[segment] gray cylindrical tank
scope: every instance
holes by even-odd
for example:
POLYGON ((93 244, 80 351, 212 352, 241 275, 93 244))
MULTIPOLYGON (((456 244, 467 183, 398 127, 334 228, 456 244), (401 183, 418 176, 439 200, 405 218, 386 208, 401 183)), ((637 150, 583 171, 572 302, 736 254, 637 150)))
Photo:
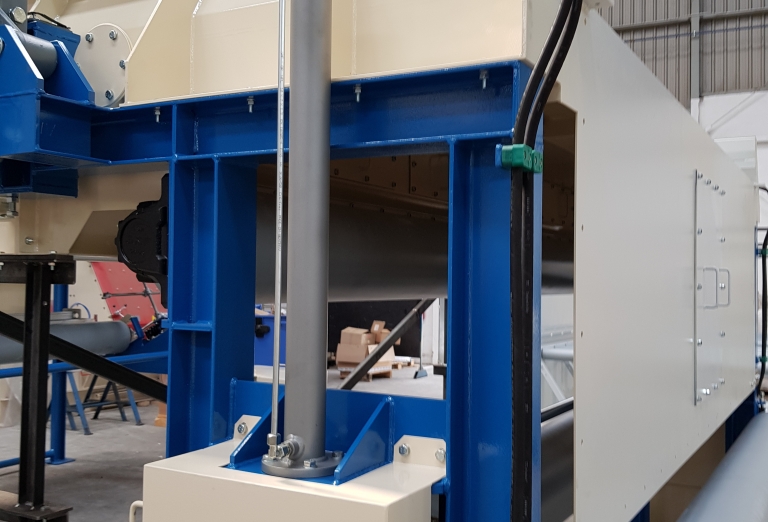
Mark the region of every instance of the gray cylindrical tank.
MULTIPOLYGON (((131 341, 131 330, 125 323, 117 321, 103 322, 96 322, 84 320, 71 320, 69 321, 55 321, 51 323, 50 333, 98 355, 113 355, 118 354, 126 350, 131 341)), ((0 336, 0 364, 7 364, 22 363, 23 345, 4 336, 0 336)))

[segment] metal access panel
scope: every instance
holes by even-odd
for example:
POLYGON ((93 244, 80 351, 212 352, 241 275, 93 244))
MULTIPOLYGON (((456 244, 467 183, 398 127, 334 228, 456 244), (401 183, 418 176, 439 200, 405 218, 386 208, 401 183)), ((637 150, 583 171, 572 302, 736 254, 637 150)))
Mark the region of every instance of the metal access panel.
POLYGON ((631 520, 752 391, 755 365, 754 338, 755 309, 754 230, 757 218, 756 182, 738 168, 594 11, 586 16, 587 31, 579 32, 564 72, 561 102, 577 111, 577 143, 574 268, 575 272, 575 522, 618 522, 631 520))

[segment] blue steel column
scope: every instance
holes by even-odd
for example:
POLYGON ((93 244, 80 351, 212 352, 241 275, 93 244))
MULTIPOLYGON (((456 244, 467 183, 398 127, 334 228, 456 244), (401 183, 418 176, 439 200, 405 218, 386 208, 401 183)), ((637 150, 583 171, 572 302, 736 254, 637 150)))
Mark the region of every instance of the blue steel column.
POLYGON ((447 468, 449 482, 447 512, 449 522, 508 519, 511 499, 511 325, 509 292, 510 238, 510 173, 496 167, 494 153, 496 142, 457 142, 450 146, 449 286, 448 291, 448 368, 449 434, 447 468))
POLYGON ((230 415, 230 387, 232 379, 253 380, 253 309, 255 297, 256 161, 246 159, 228 160, 215 157, 191 161, 175 161, 171 163, 170 195, 169 272, 169 318, 170 326, 167 454, 171 456, 202 448, 231 436, 230 415))
MULTIPOLYGON (((66 390, 67 372, 56 372, 51 375, 51 381, 50 424, 50 441, 53 454, 51 463, 56 465, 71 462, 75 459, 66 459, 66 390)), ((55 285, 53 292, 53 312, 60 312, 69 306, 68 299, 68 285, 55 285)))

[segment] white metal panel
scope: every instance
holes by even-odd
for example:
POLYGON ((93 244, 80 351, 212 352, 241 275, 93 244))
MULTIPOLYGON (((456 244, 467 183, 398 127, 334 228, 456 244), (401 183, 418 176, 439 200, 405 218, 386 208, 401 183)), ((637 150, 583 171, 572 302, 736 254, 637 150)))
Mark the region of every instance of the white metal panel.
POLYGON ((445 467, 396 462, 377 469, 340 486, 287 479, 225 468, 237 443, 229 441, 205 449, 146 465, 144 469, 143 518, 144 522, 164 522, 179 520, 190 522, 208 522, 216 520, 291 522, 315 521, 320 522, 429 522, 431 518, 431 485, 445 477, 445 467))
POLYGON ((752 234, 756 218, 756 196, 752 181, 734 165, 596 13, 590 12, 579 32, 562 78, 562 102, 578 111, 576 195, 575 278, 576 409, 575 422, 575 509, 576 521, 607 522, 630 520, 750 392, 753 375, 754 280, 752 234), (694 181, 697 170, 714 173, 729 187, 723 209, 723 229, 728 237, 722 258, 731 271, 731 305, 722 321, 728 333, 722 355, 722 373, 727 385, 697 407, 691 397, 694 384, 694 181))

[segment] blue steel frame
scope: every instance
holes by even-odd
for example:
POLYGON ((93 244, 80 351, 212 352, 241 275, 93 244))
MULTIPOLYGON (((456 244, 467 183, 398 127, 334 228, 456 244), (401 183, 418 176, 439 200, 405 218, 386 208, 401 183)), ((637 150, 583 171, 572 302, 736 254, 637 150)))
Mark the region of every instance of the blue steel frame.
MULTIPOLYGON (((269 416, 269 386, 252 382, 255 267, 256 166, 275 161, 276 92, 252 92, 109 109, 95 108, 74 71, 65 71, 72 84, 39 81, 30 77, 12 44, 0 57, 0 112, 15 116, 0 119, 0 156, 32 163, 32 169, 62 169, 64 179, 77 167, 93 164, 116 165, 167 162, 170 174, 169 303, 168 333, 169 377, 167 454, 171 456, 195 450, 230 438, 235 420, 243 413, 269 416), (247 102, 253 96, 252 113, 247 102)), ((510 62, 336 83, 332 87, 331 130, 332 157, 369 157, 442 152, 449 154, 450 178, 447 400, 439 401, 328 390, 327 447, 355 454, 368 444, 363 436, 365 424, 394 440, 404 433, 444 438, 447 443, 447 479, 432 490, 446 495, 448 521, 507 520, 510 512, 512 413, 510 287, 510 173, 495 166, 495 145, 509 143, 519 101, 530 71, 526 64, 510 62), (356 101, 355 84, 363 84, 360 102, 356 101), (480 70, 488 70, 486 87, 480 77, 480 70)), ((534 418, 534 521, 539 519, 540 432, 534 418)), ((388 451, 377 456, 356 458, 339 481, 392 458, 388 451)), ((534 368, 539 367, 539 290, 535 288, 534 368)), ((536 229, 535 281, 540 281, 540 227, 536 229)), ((261 449, 257 440, 249 450, 255 456, 261 449)), ((540 200, 535 216, 541 220, 540 200)))

